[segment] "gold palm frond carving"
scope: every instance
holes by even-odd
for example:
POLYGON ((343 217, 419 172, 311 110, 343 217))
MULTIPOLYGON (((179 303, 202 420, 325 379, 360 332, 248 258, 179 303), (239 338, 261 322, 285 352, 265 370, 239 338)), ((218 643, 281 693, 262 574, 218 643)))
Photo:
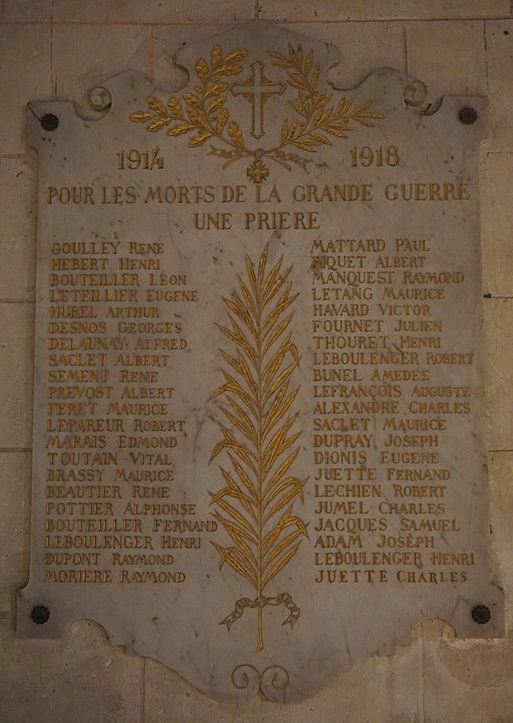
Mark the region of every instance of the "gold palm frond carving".
POLYGON ((262 613, 266 605, 285 605, 289 613, 283 624, 293 626, 301 613, 289 593, 283 592, 273 597, 264 596, 267 587, 295 554, 304 536, 308 536, 306 524, 292 511, 297 497, 303 502, 303 487, 308 479, 299 479, 291 471, 300 449, 298 442, 301 433, 293 429, 299 413, 291 411, 299 389, 292 385, 293 374, 299 363, 299 355, 289 329, 293 314, 291 308, 298 294, 292 294, 292 284, 288 279, 291 268, 282 272, 282 259, 268 269, 268 246, 266 246, 256 266, 250 258, 246 257, 246 278, 238 277, 238 287, 229 299, 224 297, 230 325, 218 327, 231 346, 229 351, 220 350, 226 366, 221 370, 225 381, 210 395, 227 423, 220 422, 223 438, 213 449, 211 461, 223 452, 230 463, 230 468, 220 467, 225 486, 211 494, 215 517, 230 539, 229 544, 212 543, 219 554, 220 568, 226 563, 256 590, 256 599, 242 598, 236 602, 234 611, 221 622, 229 628, 248 608, 258 608, 258 651, 264 647, 262 613))

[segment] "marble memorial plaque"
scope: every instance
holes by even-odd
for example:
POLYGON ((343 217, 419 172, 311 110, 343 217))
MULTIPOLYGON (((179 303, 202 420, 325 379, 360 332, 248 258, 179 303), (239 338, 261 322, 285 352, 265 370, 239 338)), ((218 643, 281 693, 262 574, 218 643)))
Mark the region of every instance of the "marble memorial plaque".
POLYGON ((39 186, 31 580, 20 593, 18 624, 20 636, 59 637, 70 622, 85 617, 101 623, 113 642, 163 662, 210 696, 237 700, 261 690, 271 700, 289 701, 308 696, 359 658, 391 651, 424 618, 442 617, 462 636, 491 637, 502 634, 502 595, 491 574, 483 403, 478 156, 486 131, 486 104, 482 98, 451 97, 429 107, 422 82, 382 68, 350 91, 339 89, 328 73, 339 60, 325 44, 266 25, 251 23, 178 50, 176 75, 167 88, 157 88, 145 77, 127 72, 94 90, 90 109, 67 102, 33 102, 28 115, 30 141, 39 153, 39 186))

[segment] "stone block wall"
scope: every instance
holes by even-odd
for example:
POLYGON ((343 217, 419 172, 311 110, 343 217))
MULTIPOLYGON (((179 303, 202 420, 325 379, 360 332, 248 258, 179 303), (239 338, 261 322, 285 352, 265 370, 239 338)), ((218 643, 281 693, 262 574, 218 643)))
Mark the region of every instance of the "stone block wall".
POLYGON ((3 406, 0 421, 0 722, 7 723, 172 723, 243 721, 249 723, 327 723, 334 721, 357 723, 452 723, 505 723, 513 721, 513 70, 513 7, 507 0, 147 0, 0 0, 0 397, 3 406), (71 625, 62 639, 45 641, 20 640, 15 637, 15 594, 29 579, 31 452, 37 201, 36 194, 37 156, 26 146, 26 103, 35 99, 75 99, 101 80, 127 68, 143 72, 163 85, 172 68, 172 51, 183 42, 207 36, 222 27, 257 19, 276 21, 302 33, 328 41, 340 49, 342 64, 334 71, 343 87, 353 87, 378 66, 394 66, 424 81, 433 99, 446 94, 489 96, 489 137, 482 147, 482 231, 487 363, 488 447, 495 571, 506 595, 506 638, 499 640, 458 640, 442 621, 427 621, 413 630, 394 654, 359 662, 315 696, 302 703, 282 706, 255 698, 245 705, 220 704, 202 695, 180 677, 155 661, 125 654, 123 648, 111 646, 101 628, 89 620, 71 625))

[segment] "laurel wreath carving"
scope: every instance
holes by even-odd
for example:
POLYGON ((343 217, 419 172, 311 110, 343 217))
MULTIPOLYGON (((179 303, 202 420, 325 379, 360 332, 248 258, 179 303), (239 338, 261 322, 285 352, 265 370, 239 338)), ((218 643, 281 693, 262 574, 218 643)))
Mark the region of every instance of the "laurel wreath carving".
POLYGON ((296 47, 288 44, 288 55, 277 52, 268 52, 275 66, 287 70, 288 84, 299 92, 290 105, 297 115, 293 120, 286 119, 282 122, 280 144, 269 148, 250 148, 238 123, 231 119, 226 104, 227 98, 225 93, 232 87, 226 79, 242 72, 241 62, 247 55, 247 50, 237 49, 225 55, 220 45, 216 45, 211 49, 210 64, 202 57, 196 62, 195 70, 198 81, 193 87, 194 93, 184 92, 181 97, 170 96, 166 105, 156 97, 147 97, 148 110, 135 111, 129 116, 133 122, 144 123, 150 132, 157 132, 163 129, 171 136, 193 134, 188 141, 188 147, 198 147, 210 140, 221 142, 222 148, 211 144, 208 153, 221 159, 223 169, 244 158, 253 159, 247 169, 247 175, 257 185, 269 176, 269 169, 264 162, 264 158, 274 161, 290 171, 295 164, 306 170, 311 159, 296 151, 313 153, 320 145, 332 145, 331 137, 346 138, 354 123, 373 128, 375 121, 384 118, 381 113, 370 109, 373 101, 369 100, 354 108, 354 100, 343 98, 336 104, 332 103, 333 95, 325 90, 318 90, 320 69, 314 66, 314 51, 304 53, 300 44, 296 47))
POLYGON ((225 381, 210 396, 229 425, 220 422, 223 438, 213 449, 211 461, 224 452, 231 465, 230 469, 220 468, 226 486, 211 495, 215 518, 230 538, 231 544, 223 545, 212 542, 220 557, 220 569, 226 563, 255 589, 256 597, 237 600, 234 610, 221 623, 229 629, 248 607, 257 609, 258 621, 257 651, 264 648, 262 612, 267 605, 285 605, 289 614, 281 624, 293 626, 301 613, 289 593, 283 592, 273 597, 263 596, 266 588, 296 553, 304 536, 308 537, 306 524, 292 512, 297 497, 303 502, 303 488, 307 481, 292 474, 291 469, 299 452, 297 442, 301 433, 293 429, 299 413, 290 411, 299 390, 291 387, 292 376, 299 363, 299 354, 288 329, 293 315, 290 309, 298 295, 292 294, 292 283, 287 281, 291 268, 281 272, 282 258, 268 270, 268 246, 266 246, 256 267, 250 257, 246 258, 246 280, 238 276, 239 286, 225 302, 228 312, 229 326, 217 325, 224 337, 231 342, 230 352, 220 350, 227 367, 221 370, 225 381))

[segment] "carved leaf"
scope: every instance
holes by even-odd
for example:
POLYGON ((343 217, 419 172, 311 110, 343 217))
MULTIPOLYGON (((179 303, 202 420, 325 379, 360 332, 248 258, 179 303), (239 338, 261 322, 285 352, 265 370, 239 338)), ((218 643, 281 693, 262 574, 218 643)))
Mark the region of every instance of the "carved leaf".
POLYGON ((227 90, 229 86, 227 82, 216 82, 218 83, 210 84, 204 95, 205 99, 206 98, 213 95, 217 95, 227 90))
POLYGON ((337 119, 347 114, 351 107, 353 102, 351 98, 347 100, 344 97, 340 102, 334 114, 337 119))
POLYGON ((304 138, 299 138, 290 142, 295 146, 304 150, 313 151, 315 147, 320 144, 310 138, 306 137, 304 138))
POLYGON ((232 63, 237 62, 245 58, 247 54, 246 50, 238 49, 226 55, 224 59, 224 63, 232 63))
POLYGON ((201 99, 197 96, 193 94, 189 93, 184 93, 183 98, 186 104, 191 107, 196 108, 200 108, 202 103, 201 104, 201 99))
POLYGON ((288 76, 290 85, 300 90, 309 92, 310 88, 310 85, 305 78, 298 73, 293 73, 288 76))
POLYGON ((147 129, 148 131, 153 132, 160 130, 163 127, 169 125, 169 123, 173 122, 173 118, 166 116, 168 117, 155 118, 152 122, 148 124, 147 129))
POLYGON ((162 101, 154 97, 148 97, 147 99, 148 107, 155 112, 159 114, 167 115, 167 111, 162 101))
POLYGON ((295 64, 291 60, 281 53, 273 51, 269 51, 268 54, 275 60, 274 64, 278 67, 287 68, 294 68, 295 64))
POLYGON ((289 140, 289 127, 287 119, 286 118, 283 122, 281 130, 281 143, 284 144, 289 140))
POLYGON ((220 108, 224 105, 226 101, 226 97, 219 97, 221 98, 217 98, 211 102, 210 102, 206 108, 206 115, 210 115, 220 108))
POLYGON ((330 140, 320 132, 312 131, 311 136, 311 138, 317 141, 322 144, 330 145, 332 144, 330 140))
POLYGON ((300 115, 304 117, 308 117, 309 109, 305 107, 304 103, 298 103, 294 101, 291 101, 290 104, 293 109, 300 115))
POLYGON ((383 118, 382 114, 369 110, 373 101, 368 101, 352 112, 353 99, 342 98, 336 106, 330 105, 333 95, 326 90, 318 89, 320 68, 313 65, 314 59, 312 50, 305 55, 300 44, 296 47, 289 44, 287 56, 279 52, 269 52, 275 66, 288 69, 288 84, 299 91, 298 98, 289 102, 292 108, 302 120, 290 122, 287 118, 282 122, 280 147, 271 152, 267 155, 290 171, 292 164, 297 164, 306 170, 309 160, 297 154, 283 152, 283 147, 292 146, 311 153, 321 145, 333 145, 329 136, 344 138, 351 129, 348 121, 352 120, 368 127, 373 126, 376 119, 383 118))
POLYGON ((216 129, 218 133, 222 133, 224 129, 229 118, 229 112, 223 107, 219 112, 217 116, 216 123, 216 129))
POLYGON ((325 126, 325 130, 332 135, 343 138, 347 137, 347 132, 351 130, 351 129, 346 122, 331 122, 325 126))
POLYGON ((196 126, 189 124, 181 124, 168 129, 167 134, 171 136, 175 136, 182 135, 193 130, 195 130, 196 126))
POLYGON ((242 132, 239 126, 235 121, 231 121, 228 126, 228 134, 231 139, 237 147, 243 148, 244 145, 242 132))
POLYGON ((213 133, 203 132, 205 133, 200 133, 196 136, 192 137, 188 142, 188 147, 196 147, 204 144, 208 139, 212 137, 213 133))
POLYGON ((372 103, 373 102, 369 100, 355 111, 352 113, 351 117, 358 122, 363 125, 369 127, 374 127, 374 123, 371 121, 383 118, 383 115, 377 112, 369 111, 368 110, 372 103))
POLYGON ((215 45, 212 49, 211 53, 212 69, 216 70, 221 61, 222 55, 222 50, 220 46, 219 45, 215 45))
POLYGON ((168 106, 172 113, 178 118, 183 118, 183 111, 182 107, 181 102, 176 96, 170 96, 168 100, 168 106))
POLYGON ((205 83, 208 79, 209 75, 209 71, 208 66, 206 62, 202 57, 197 62, 195 68, 197 74, 201 81, 205 83))
POLYGON ((224 64, 220 66, 217 72, 220 75, 226 75, 226 76, 238 74, 242 72, 242 68, 237 65, 224 64))
POLYGON ((137 111, 130 114, 130 120, 131 120, 135 122, 145 122, 152 118, 153 114, 147 111, 137 111))

